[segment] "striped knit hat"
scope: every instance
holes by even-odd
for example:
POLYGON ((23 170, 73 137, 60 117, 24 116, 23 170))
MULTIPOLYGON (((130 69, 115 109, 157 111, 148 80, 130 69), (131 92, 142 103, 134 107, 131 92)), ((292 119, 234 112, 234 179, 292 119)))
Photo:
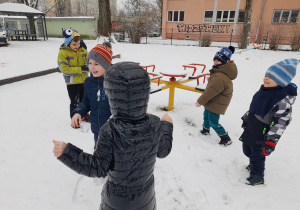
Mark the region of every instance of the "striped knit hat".
POLYGON ((112 51, 109 46, 108 47, 106 43, 102 43, 104 44, 98 44, 93 48, 91 50, 88 54, 88 59, 86 60, 92 59, 99 63, 106 71, 111 65, 112 61, 112 51))
POLYGON ((279 86, 284 87, 285 87, 291 83, 291 81, 296 74, 297 63, 298 65, 299 63, 299 61, 298 60, 294 58, 289 58, 291 59, 286 59, 275 64, 268 68, 267 72, 266 72, 265 76, 270 78, 278 84, 279 86))

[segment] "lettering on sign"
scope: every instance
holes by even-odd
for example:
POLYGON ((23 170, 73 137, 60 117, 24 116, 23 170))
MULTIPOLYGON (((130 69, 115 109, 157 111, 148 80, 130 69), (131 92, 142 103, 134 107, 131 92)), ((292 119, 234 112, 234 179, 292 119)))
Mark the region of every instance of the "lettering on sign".
POLYGON ((228 33, 229 31, 230 25, 215 25, 197 24, 177 24, 178 32, 185 32, 189 33, 198 32, 205 32, 222 33, 228 33))

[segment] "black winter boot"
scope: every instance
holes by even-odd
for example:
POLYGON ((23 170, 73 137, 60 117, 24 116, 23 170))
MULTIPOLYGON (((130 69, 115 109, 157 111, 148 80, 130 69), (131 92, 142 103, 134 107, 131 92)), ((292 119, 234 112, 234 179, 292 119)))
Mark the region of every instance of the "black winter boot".
POLYGON ((225 134, 220 136, 221 140, 219 143, 220 145, 224 145, 225 147, 231 144, 232 144, 232 142, 230 138, 227 133, 225 134))
POLYGON ((205 128, 204 126, 203 129, 199 132, 203 135, 209 135, 210 134, 210 130, 205 128))
POLYGON ((250 176, 247 180, 249 181, 249 184, 247 185, 252 185, 252 186, 264 184, 264 177, 262 176, 256 175, 252 175, 254 176, 250 176))

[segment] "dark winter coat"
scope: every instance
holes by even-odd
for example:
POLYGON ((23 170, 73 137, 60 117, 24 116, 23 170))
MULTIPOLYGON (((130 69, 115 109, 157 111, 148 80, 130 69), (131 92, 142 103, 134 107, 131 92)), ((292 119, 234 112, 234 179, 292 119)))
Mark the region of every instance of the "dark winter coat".
POLYGON ((103 85, 104 77, 93 77, 91 73, 91 76, 86 79, 84 83, 84 96, 82 101, 72 113, 72 117, 75 113, 79 113, 81 116, 85 116, 90 110, 90 116, 89 120, 91 124, 91 129, 94 134, 98 135, 98 133, 100 129, 107 121, 111 115, 109 103, 107 96, 105 95, 105 91, 103 85))
POLYGON ((172 147, 172 139, 173 125, 167 121, 162 121, 156 116, 146 113, 150 90, 150 80, 147 72, 136 63, 126 62, 116 63, 106 72, 104 84, 105 90, 110 102, 111 110, 113 116, 100 130, 97 146, 93 155, 85 153, 80 149, 69 143, 63 153, 59 158, 62 162, 78 173, 93 177, 103 177, 108 175, 108 181, 104 186, 102 192, 102 201, 100 209, 105 210, 129 210, 133 209, 148 210, 156 209, 156 204, 154 188, 154 175, 153 175, 156 157, 163 158, 167 156, 170 152, 172 147))
POLYGON ((198 98, 197 102, 202 105, 207 109, 212 112, 216 114, 225 114, 231 100, 233 91, 233 85, 232 81, 237 77, 237 67, 233 61, 229 61, 228 63, 217 67, 210 70, 210 78, 208 79, 208 83, 206 88, 203 94, 198 98))
MULTIPOLYGON (((292 116, 292 106, 295 101, 297 93, 297 87, 295 86, 292 94, 285 97, 273 106, 264 117, 251 113, 249 111, 244 114, 242 118, 243 122, 244 131, 241 136, 240 139, 242 142, 255 148, 260 149, 264 146, 265 141, 269 141, 273 142, 277 144, 282 135, 286 128, 290 123, 292 119, 291 114, 292 116)), ((264 104, 263 100, 261 103, 264 104)))

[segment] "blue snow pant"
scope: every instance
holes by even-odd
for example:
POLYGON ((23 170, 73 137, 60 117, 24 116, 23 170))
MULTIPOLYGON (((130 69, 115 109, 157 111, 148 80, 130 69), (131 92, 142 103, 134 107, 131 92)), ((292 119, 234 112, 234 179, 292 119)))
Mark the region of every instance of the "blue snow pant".
POLYGON ((252 166, 251 172, 255 175, 264 176, 265 164, 265 159, 266 159, 264 155, 262 154, 261 149, 258 149, 244 143, 243 144, 243 150, 244 154, 248 157, 252 166))
POLYGON ((207 129, 210 129, 211 126, 219 136, 226 134, 226 132, 224 128, 219 123, 220 114, 216 114, 210 111, 205 108, 204 110, 203 117, 204 121, 203 123, 203 127, 207 129))

